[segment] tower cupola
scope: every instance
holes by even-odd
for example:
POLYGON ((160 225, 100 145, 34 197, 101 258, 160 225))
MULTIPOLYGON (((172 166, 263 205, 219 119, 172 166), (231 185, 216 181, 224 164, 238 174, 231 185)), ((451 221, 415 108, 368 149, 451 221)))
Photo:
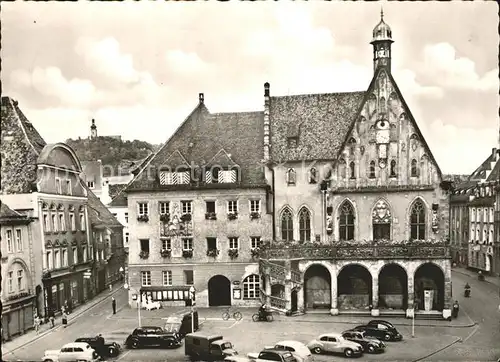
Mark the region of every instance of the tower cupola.
POLYGON ((92 119, 92 123, 90 129, 91 129, 90 136, 91 139, 95 139, 97 136, 97 126, 95 125, 95 121, 96 120, 92 119))
POLYGON ((394 41, 392 39, 392 33, 391 29, 388 24, 385 23, 383 10, 381 10, 381 17, 380 21, 373 30, 373 38, 371 42, 373 46, 374 62, 374 72, 380 67, 385 67, 389 72, 391 69, 391 45, 394 41))

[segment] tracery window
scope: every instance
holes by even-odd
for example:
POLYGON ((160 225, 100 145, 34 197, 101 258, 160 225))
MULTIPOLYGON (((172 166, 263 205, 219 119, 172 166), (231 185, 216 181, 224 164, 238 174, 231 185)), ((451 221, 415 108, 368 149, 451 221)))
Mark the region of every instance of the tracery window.
POLYGON ((410 240, 424 240, 426 234, 425 229, 426 231, 425 214, 425 206, 421 200, 416 200, 413 204, 411 209, 410 220, 410 240))
POLYGON ((417 177, 418 175, 417 161, 416 159, 412 159, 411 164, 411 177, 417 177))
POLYGON ((307 241, 311 241, 311 216, 309 211, 306 207, 302 207, 300 211, 299 212, 299 240, 302 242, 307 241))
POLYGON ((281 232, 282 240, 288 241, 292 241, 293 239, 293 216, 291 211, 289 208, 285 208, 282 213, 281 218, 281 232))
POLYGON ((342 203, 339 209, 339 240, 343 241, 348 240, 354 240, 354 221, 355 217, 354 213, 354 209, 351 203, 347 200, 342 203))
POLYGON ((391 229, 392 217, 390 208, 388 204, 383 200, 379 200, 376 204, 372 212, 373 240, 390 240, 391 236, 391 229))

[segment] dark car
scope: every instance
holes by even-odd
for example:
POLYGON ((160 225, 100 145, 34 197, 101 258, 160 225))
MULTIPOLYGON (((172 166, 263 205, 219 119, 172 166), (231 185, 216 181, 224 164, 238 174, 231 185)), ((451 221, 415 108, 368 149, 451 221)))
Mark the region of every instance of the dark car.
POLYGON ((249 358, 258 362, 270 361, 289 362, 297 362, 297 359, 293 356, 291 352, 282 350, 274 349, 266 349, 257 354, 252 353, 248 354, 249 358))
POLYGON ((182 341, 178 334, 174 332, 166 332, 163 328, 154 326, 138 327, 127 337, 125 344, 128 348, 157 347, 175 348, 181 346, 182 341))
POLYGON ((373 353, 379 353, 384 352, 386 347, 385 343, 373 337, 367 336, 365 332, 353 330, 349 330, 342 333, 342 337, 343 337, 347 340, 360 344, 363 348, 364 352, 373 353))
POLYGON ((403 337, 392 324, 386 321, 378 320, 371 320, 368 324, 355 327, 354 330, 361 331, 365 332, 365 336, 374 337, 381 340, 388 341, 402 341, 403 337))
POLYGON ((101 358, 115 357, 120 354, 121 350, 121 346, 115 342, 106 343, 104 338, 101 336, 96 336, 94 337, 85 337, 77 338, 74 342, 84 342, 89 344, 101 358))

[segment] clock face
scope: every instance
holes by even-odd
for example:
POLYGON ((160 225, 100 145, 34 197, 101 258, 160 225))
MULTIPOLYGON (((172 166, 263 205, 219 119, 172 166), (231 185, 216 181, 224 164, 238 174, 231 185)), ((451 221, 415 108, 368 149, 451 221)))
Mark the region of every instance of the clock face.
POLYGON ((380 160, 379 163, 379 167, 382 168, 382 169, 386 167, 386 164, 384 160, 380 160))

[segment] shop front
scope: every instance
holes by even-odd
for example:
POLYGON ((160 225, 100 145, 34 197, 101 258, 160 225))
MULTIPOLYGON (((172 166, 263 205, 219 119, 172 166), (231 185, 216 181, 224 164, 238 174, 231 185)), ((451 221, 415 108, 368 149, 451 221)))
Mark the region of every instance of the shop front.
POLYGON ((2 341, 7 341, 16 335, 23 334, 27 331, 33 328, 33 322, 36 311, 35 299, 36 295, 30 295, 26 293, 26 295, 19 295, 14 299, 4 302, 2 310, 2 341))
POLYGON ((140 290, 140 302, 160 302, 162 306, 186 306, 190 304, 190 297, 189 292, 190 286, 152 286, 150 287, 142 287, 140 290))
POLYGON ((85 298, 83 273, 79 272, 72 274, 67 274, 63 276, 43 280, 44 287, 45 311, 46 317, 50 316, 50 312, 54 312, 56 314, 60 312, 66 301, 74 307, 84 302, 85 298))

